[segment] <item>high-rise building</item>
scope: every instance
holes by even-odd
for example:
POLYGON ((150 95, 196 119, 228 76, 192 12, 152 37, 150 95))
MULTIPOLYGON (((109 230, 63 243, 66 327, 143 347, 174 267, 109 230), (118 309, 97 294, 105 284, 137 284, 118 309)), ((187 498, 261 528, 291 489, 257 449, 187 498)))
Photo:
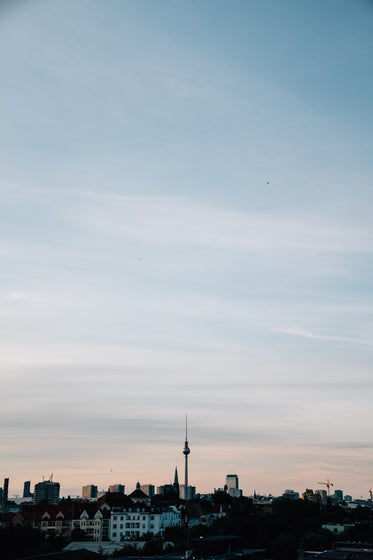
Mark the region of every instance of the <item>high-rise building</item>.
POLYGON ((116 492, 124 494, 125 492, 125 485, 119 484, 115 484, 109 486, 108 492, 112 492, 110 493, 116 492))
POLYGON ((23 496, 24 498, 28 498, 32 497, 31 490, 31 481, 25 481, 24 484, 23 492, 23 496))
POLYGON ((155 494, 155 486, 151 484, 142 484, 141 483, 140 488, 149 498, 152 498, 155 494))
POLYGON ((9 478, 5 478, 4 480, 4 484, 3 486, 1 500, 0 511, 1 513, 5 513, 7 508, 8 494, 9 478))
POLYGON ((180 497, 184 499, 184 500, 188 500, 189 499, 189 495, 188 490, 189 490, 188 481, 188 455, 190 454, 190 450, 188 445, 187 430, 187 417, 186 420, 186 434, 185 443, 183 451, 183 453, 185 456, 185 481, 184 485, 180 485, 184 487, 183 493, 181 492, 180 493, 180 497))
POLYGON ((343 502, 344 498, 343 497, 343 491, 341 490, 336 490, 335 489, 334 494, 332 497, 333 501, 335 504, 339 504, 339 503, 343 502))
POLYGON ((235 490, 239 488, 239 484, 238 475, 234 474, 227 474, 226 477, 226 481, 227 489, 235 489, 235 490))
POLYGON ((44 501, 49 504, 55 504, 59 502, 60 484, 57 482, 52 482, 52 480, 47 480, 49 481, 45 481, 37 483, 34 488, 34 503, 37 504, 44 501))
POLYGON ((238 475, 234 474, 227 474, 226 477, 226 484, 225 486, 229 495, 233 497, 238 497, 242 496, 242 490, 239 489, 239 482, 238 475))
MULTIPOLYGON (((195 498, 196 492, 196 487, 194 486, 189 485, 187 490, 188 500, 192 500, 195 498)), ((180 484, 179 487, 180 496, 185 496, 186 494, 185 490, 185 486, 184 484, 180 484)))
POLYGON ((166 496, 167 495, 172 496, 174 493, 174 485, 172 484, 164 484, 166 485, 161 485, 157 487, 157 494, 160 495, 166 496))
POLYGON ((302 493, 302 499, 318 503, 322 503, 322 496, 318 493, 313 491, 313 489, 306 489, 304 493, 302 493))
POLYGON ((316 494, 320 495, 321 499, 321 501, 323 504, 327 504, 327 500, 328 496, 327 495, 327 491, 323 489, 316 489, 315 492, 316 494))
POLYGON ((82 487, 82 499, 87 500, 92 500, 97 499, 97 486, 93 485, 86 485, 82 487))

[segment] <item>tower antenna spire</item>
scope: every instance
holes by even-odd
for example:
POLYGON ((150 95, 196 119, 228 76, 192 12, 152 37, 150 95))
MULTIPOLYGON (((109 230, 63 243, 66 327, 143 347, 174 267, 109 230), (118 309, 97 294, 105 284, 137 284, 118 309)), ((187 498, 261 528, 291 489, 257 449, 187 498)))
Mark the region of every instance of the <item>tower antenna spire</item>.
POLYGON ((183 448, 183 453, 185 457, 185 470, 184 491, 184 500, 188 500, 189 496, 188 477, 188 456, 190 452, 189 445, 188 447, 187 432, 187 413, 186 415, 186 436, 184 450, 183 448))

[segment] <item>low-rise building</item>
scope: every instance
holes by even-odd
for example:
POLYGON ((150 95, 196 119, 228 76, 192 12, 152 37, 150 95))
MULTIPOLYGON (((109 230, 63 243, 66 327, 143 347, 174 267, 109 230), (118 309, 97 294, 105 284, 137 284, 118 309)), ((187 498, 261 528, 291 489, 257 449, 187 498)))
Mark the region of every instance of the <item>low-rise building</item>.
POLYGON ((341 524, 330 522, 327 523, 322 525, 322 528, 327 530, 335 534, 339 534, 344 532, 347 528, 351 527, 352 525, 341 524))
POLYGON ((22 513, 14 514, 10 520, 13 525, 29 526, 40 530, 48 535, 62 536, 67 538, 71 537, 73 530, 80 530, 93 540, 104 540, 109 538, 110 511, 110 507, 104 504, 100 508, 97 504, 81 503, 72 502, 74 503, 67 504, 36 506, 26 509, 22 513))
POLYGON ((128 497, 135 503, 150 505, 151 501, 150 497, 144 492, 141 490, 141 486, 139 482, 137 482, 136 487, 136 489, 131 493, 130 493, 128 497))
POLYGON ((181 514, 176 506, 161 507, 151 507, 143 505, 136 507, 131 507, 113 508, 111 512, 110 533, 109 537, 111 541, 117 541, 140 537, 147 533, 159 534, 163 534, 166 527, 181 526, 181 514))
POLYGON ((210 527, 216 519, 227 516, 221 505, 215 505, 209 502, 203 502, 187 502, 183 504, 182 511, 183 519, 187 518, 188 526, 191 527, 200 525, 210 527))

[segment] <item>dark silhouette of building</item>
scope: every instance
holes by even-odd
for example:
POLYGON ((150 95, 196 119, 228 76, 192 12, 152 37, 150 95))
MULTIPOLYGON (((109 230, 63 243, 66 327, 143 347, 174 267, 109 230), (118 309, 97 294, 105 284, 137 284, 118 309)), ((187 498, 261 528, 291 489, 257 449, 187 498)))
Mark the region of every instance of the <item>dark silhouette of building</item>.
POLYGON ((1 498, 1 502, 0 509, 1 513, 5 513, 6 511, 8 498, 8 494, 9 478, 5 478, 4 481, 3 489, 1 498))
POLYGON ((51 480, 47 480, 49 481, 45 481, 37 483, 34 488, 34 503, 37 504, 41 502, 45 502, 49 504, 54 504, 58 503, 59 499, 60 489, 60 485, 58 482, 54 482, 51 480))
POLYGON ((139 482, 137 482, 136 487, 136 489, 131 493, 130 493, 128 497, 135 503, 143 503, 147 505, 151 504, 150 503, 150 499, 148 495, 144 493, 141 489, 141 486, 139 482))
POLYGON ((32 497, 31 490, 31 481, 25 481, 24 484, 23 492, 23 496, 24 498, 28 498, 32 497))
POLYGON ((175 468, 174 480, 173 487, 175 495, 176 498, 179 499, 180 489, 179 485, 178 476, 177 465, 175 468))
POLYGON ((113 484, 115 485, 110 485, 108 489, 109 492, 112 492, 125 494, 125 485, 121 484, 113 484))
POLYGON ((155 495, 155 489, 154 485, 150 484, 141 484, 140 488, 145 494, 151 498, 155 495))

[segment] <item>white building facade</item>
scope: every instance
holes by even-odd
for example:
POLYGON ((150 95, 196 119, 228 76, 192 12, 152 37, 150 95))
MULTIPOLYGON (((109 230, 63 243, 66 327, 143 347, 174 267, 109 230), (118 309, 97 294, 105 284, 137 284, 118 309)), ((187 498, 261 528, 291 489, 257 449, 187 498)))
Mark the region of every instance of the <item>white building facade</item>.
POLYGON ((176 506, 170 506, 163 508, 142 506, 137 507, 123 508, 114 508, 111 512, 110 532, 109 536, 110 540, 115 542, 140 537, 147 533, 162 534, 167 527, 177 526, 181 526, 181 514, 176 506))

